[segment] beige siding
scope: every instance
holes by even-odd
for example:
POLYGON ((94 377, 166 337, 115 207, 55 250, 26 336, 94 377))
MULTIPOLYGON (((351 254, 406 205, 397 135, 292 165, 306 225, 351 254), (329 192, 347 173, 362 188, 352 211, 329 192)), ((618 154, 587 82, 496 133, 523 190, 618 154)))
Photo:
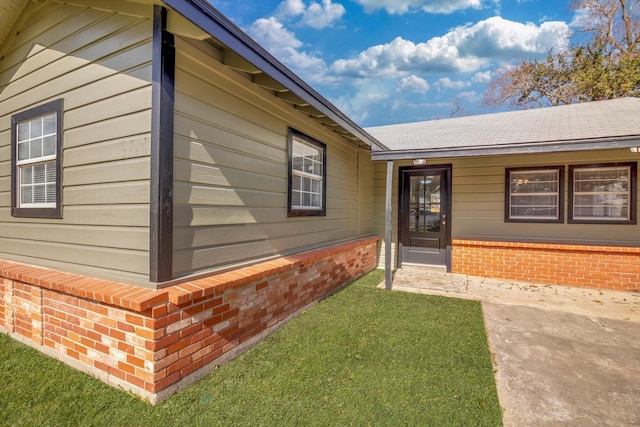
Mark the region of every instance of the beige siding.
MULTIPOLYGON (((568 188, 569 180, 567 174, 565 181, 565 223, 552 224, 536 223, 510 223, 504 221, 504 195, 505 168, 510 167, 548 166, 561 165, 565 166, 568 175, 568 165, 640 161, 639 155, 630 153, 628 149, 615 149, 611 150, 547 154, 502 156, 459 159, 430 160, 429 164, 453 164, 452 233, 454 239, 472 239, 507 240, 541 242, 562 242, 584 244, 637 245, 640 240, 640 225, 590 224, 570 224, 566 223, 568 204, 568 188)), ((386 171, 385 162, 376 162, 374 175, 375 221, 374 229, 376 233, 384 234, 384 206, 386 171)), ((395 162, 393 193, 393 242, 397 242, 398 166, 409 166, 411 162, 395 162)), ((383 252, 380 266, 385 262, 383 252)))
MULTIPOLYGON (((23 13, 18 36, 10 38, 0 49, 5 55, 0 62, 0 257, 36 263, 71 271, 111 277, 120 275, 135 280, 148 280, 149 168, 149 146, 151 90, 152 5, 125 4, 126 14, 55 2, 45 2, 40 4, 30 3, 23 13), (12 218, 10 208, 10 121, 13 114, 58 98, 64 99, 63 174, 63 220, 12 218)), ((113 2, 114 9, 120 2, 113 2)))
POLYGON ((361 148, 358 152, 358 190, 357 194, 358 200, 359 228, 359 235, 363 236, 371 234, 373 227, 373 167, 369 151, 361 148))
POLYGON ((586 244, 637 244, 640 239, 640 226, 603 224, 568 224, 566 220, 568 212, 568 192, 569 176, 565 180, 565 223, 553 224, 534 224, 508 223, 504 221, 504 175, 506 167, 543 166, 622 162, 638 160, 638 156, 630 153, 628 149, 613 150, 502 157, 484 158, 453 161, 453 180, 453 238, 475 238, 496 239, 505 238, 516 240, 551 242, 570 242, 586 244))
POLYGON ((371 163, 368 153, 322 126, 312 121, 239 75, 221 65, 215 58, 220 56, 211 45, 177 38, 177 52, 175 134, 174 249, 174 272, 176 276, 285 253, 368 234, 371 230, 371 163), (301 218, 287 218, 287 134, 290 126, 327 144, 327 217, 301 218))

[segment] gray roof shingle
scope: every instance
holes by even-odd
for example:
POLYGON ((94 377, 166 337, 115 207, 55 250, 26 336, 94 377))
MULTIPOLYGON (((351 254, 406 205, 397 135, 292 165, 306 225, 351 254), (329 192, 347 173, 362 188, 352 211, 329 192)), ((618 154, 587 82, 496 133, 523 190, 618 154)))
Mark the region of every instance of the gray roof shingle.
POLYGON ((494 149, 539 146, 553 143, 557 148, 559 144, 617 139, 640 138, 640 98, 620 98, 612 100, 507 112, 367 128, 365 130, 393 151, 405 151, 478 149, 489 148, 494 149))

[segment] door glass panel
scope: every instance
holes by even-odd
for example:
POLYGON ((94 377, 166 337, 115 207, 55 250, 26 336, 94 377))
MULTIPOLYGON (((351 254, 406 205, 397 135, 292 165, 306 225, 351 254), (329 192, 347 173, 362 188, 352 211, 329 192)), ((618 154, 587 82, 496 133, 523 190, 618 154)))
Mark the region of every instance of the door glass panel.
POLYGON ((441 175, 424 175, 422 176, 410 176, 410 183, 409 206, 409 219, 408 223, 410 232, 440 232, 441 226, 441 210, 440 201, 441 175))

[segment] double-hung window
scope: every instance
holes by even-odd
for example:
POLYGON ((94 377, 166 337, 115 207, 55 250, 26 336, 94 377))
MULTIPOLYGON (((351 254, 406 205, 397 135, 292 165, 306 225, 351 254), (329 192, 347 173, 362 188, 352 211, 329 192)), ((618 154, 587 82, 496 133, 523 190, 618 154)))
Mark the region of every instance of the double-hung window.
POLYGON ((290 129, 289 136, 289 168, 288 179, 289 183, 288 200, 288 216, 324 216, 326 212, 326 145, 297 131, 290 129))
POLYGON ((506 191, 505 198, 505 221, 510 222, 563 222, 564 167, 538 167, 534 168, 506 168, 505 187, 506 191))
POLYGON ((636 193, 637 171, 637 163, 620 163, 616 164, 594 165, 569 165, 569 172, 571 181, 569 189, 569 223, 599 223, 636 224, 636 214, 637 198, 636 193))
POLYGON ((12 116, 11 142, 12 156, 12 215, 18 217, 30 217, 61 218, 61 172, 62 114, 63 105, 62 100, 56 100, 12 116))

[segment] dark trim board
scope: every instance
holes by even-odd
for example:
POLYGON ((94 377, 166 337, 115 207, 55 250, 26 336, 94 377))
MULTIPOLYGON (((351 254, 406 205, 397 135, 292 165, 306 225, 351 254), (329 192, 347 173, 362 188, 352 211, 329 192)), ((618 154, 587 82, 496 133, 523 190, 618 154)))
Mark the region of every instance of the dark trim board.
POLYGON ((637 170, 638 166, 638 162, 619 162, 615 163, 578 164, 569 165, 568 178, 569 183, 568 190, 568 224, 610 224, 637 225, 637 184, 638 174, 637 170), (607 220, 605 216, 600 219, 574 219, 574 173, 576 169, 587 168, 599 168, 616 167, 618 166, 629 167, 631 173, 629 187, 630 198, 628 207, 629 211, 629 220, 607 220))
POLYGON ((564 165, 554 165, 552 166, 537 166, 515 167, 509 167, 505 168, 504 203, 504 222, 523 223, 564 223, 565 213, 564 209, 565 169, 564 165), (519 217, 511 218, 511 185, 510 176, 511 172, 538 171, 541 170, 555 170, 558 174, 558 188, 556 194, 558 198, 558 217, 554 219, 529 217, 530 218, 523 218, 519 217))
POLYGON ((307 135, 292 128, 289 128, 288 139, 288 177, 287 200, 287 217, 319 216, 326 216, 326 200, 327 176, 326 172, 327 168, 327 145, 307 135), (320 209, 292 209, 292 203, 293 168, 293 147, 294 137, 322 150, 322 196, 320 209))
POLYGON ((174 112, 175 54, 174 36, 166 30, 167 20, 167 9, 156 5, 154 9, 152 77, 152 105, 150 177, 150 281, 156 283, 171 280, 173 272, 172 264, 173 216, 173 152, 174 112))
POLYGON ((11 117, 11 202, 11 215, 15 217, 33 218, 62 219, 62 209, 63 205, 62 200, 62 166, 64 125, 64 100, 61 98, 29 109, 16 114, 11 117), (17 156, 17 124, 23 121, 56 112, 56 206, 53 208, 24 208, 18 207, 18 186, 17 179, 18 175, 17 156))

